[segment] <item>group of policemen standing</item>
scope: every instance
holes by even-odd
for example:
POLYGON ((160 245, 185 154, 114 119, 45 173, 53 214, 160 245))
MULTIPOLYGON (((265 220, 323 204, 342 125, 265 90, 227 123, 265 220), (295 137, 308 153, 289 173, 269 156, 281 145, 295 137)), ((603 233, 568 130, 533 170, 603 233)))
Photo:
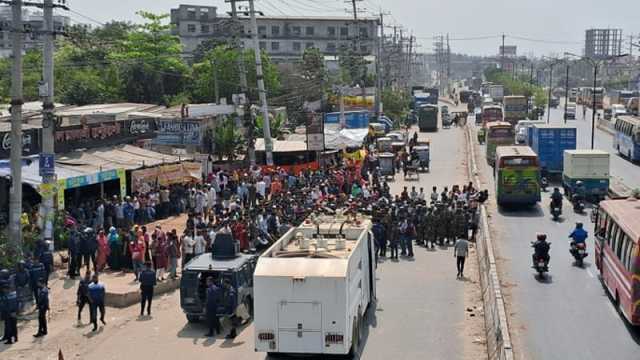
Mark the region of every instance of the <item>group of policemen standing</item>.
POLYGON ((377 249, 376 254, 380 257, 386 257, 389 248, 391 259, 398 260, 398 247, 400 247, 400 256, 414 257, 412 243, 413 239, 417 245, 433 249, 437 244, 443 246, 454 243, 459 239, 467 239, 474 242, 479 220, 478 205, 487 200, 487 191, 477 191, 471 183, 461 189, 457 186, 453 186, 450 191, 446 186, 440 193, 435 186, 427 201, 423 191, 417 192, 414 188, 409 192, 406 186, 402 193, 391 200, 387 198, 381 198, 373 208, 373 231, 377 249))

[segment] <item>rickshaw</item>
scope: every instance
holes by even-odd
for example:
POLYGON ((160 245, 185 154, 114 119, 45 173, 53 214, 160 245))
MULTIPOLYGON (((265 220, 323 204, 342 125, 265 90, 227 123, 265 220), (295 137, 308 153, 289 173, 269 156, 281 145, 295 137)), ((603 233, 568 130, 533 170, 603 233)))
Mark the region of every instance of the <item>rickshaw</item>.
POLYGON ((452 120, 449 114, 450 113, 442 113, 442 120, 443 128, 450 128, 451 124, 452 124, 452 120))
POLYGON ((393 140, 389 137, 381 137, 376 140, 377 148, 378 152, 391 152, 392 150, 391 143, 392 145, 393 140))
POLYGON ((456 126, 465 126, 466 124, 468 113, 464 111, 459 111, 461 112, 452 112, 451 114, 453 115, 454 119, 453 121, 458 125, 456 126))
POLYGON ((396 154, 402 150, 406 150, 406 146, 405 142, 392 142, 391 144, 392 152, 396 154))
POLYGON ((386 180, 389 178, 395 178, 395 155, 387 152, 378 155, 380 174, 386 180))
POLYGON ((419 169, 426 172, 430 172, 430 146, 428 142, 426 144, 415 146, 413 149, 417 155, 419 162, 419 169))
POLYGON ((405 142, 406 140, 405 134, 401 133, 403 132, 396 131, 392 131, 394 132, 390 132, 385 136, 392 139, 392 141, 397 142, 405 142))

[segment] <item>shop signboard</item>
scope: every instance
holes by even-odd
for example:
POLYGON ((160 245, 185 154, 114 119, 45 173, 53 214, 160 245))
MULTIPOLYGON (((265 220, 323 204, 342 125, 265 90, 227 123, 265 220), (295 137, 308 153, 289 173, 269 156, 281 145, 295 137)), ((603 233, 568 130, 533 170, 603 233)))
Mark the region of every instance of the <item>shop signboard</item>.
MULTIPOLYGON (((23 130, 22 137, 23 156, 34 155, 40 153, 41 149, 40 136, 41 129, 26 129, 28 130, 23 130)), ((0 132, 0 159, 6 159, 10 158, 11 144, 11 132, 0 132)))
POLYGON ((55 139, 56 152, 62 153, 84 148, 92 148, 117 145, 118 144, 132 143, 141 139, 147 139, 154 136, 155 130, 155 122, 151 119, 137 119, 133 120, 117 121, 96 123, 90 124, 85 121, 78 125, 63 127, 56 130, 55 139))
POLYGON ((325 117, 321 114, 315 113, 309 113, 307 119, 306 129, 307 139, 307 150, 312 151, 324 151, 325 147, 324 140, 324 123, 323 118, 325 117))
POLYGON ((163 119, 156 121, 157 133, 156 138, 152 141, 156 145, 177 145, 181 146, 188 145, 201 145, 202 140, 201 133, 201 123, 198 121, 187 121, 176 119, 163 119))
POLYGON ((55 154, 45 153, 41 153, 39 156, 39 172, 40 176, 50 176, 55 174, 55 154))
POLYGON ((120 186, 120 193, 123 197, 126 193, 126 178, 124 169, 113 169, 111 170, 101 171, 97 173, 74 177, 58 180, 57 188, 58 196, 58 209, 64 209, 64 191, 70 189, 101 183, 113 180, 119 180, 120 186))

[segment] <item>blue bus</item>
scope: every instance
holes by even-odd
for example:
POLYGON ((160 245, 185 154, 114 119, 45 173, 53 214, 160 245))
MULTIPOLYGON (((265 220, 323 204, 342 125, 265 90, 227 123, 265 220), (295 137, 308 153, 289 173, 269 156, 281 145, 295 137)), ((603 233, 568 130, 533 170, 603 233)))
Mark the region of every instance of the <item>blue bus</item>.
POLYGON ((629 116, 619 116, 615 121, 615 134, 613 142, 613 147, 617 150, 619 154, 633 161, 636 161, 640 160, 640 118, 629 116))

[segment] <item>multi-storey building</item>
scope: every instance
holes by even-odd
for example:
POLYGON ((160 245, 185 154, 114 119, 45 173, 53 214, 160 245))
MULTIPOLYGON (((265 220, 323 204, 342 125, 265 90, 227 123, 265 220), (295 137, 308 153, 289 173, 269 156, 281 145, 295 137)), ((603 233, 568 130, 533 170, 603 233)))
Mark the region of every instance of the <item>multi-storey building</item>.
MULTIPOLYGON (((286 62, 299 60, 306 48, 316 48, 326 55, 339 55, 342 49, 351 49, 362 55, 374 55, 376 50, 378 19, 374 18, 362 18, 355 22, 352 18, 344 17, 257 17, 259 44, 260 48, 267 52, 274 61, 286 62)), ((176 9, 171 9, 171 22, 174 27, 174 34, 180 37, 186 56, 190 57, 199 44, 208 39, 230 40, 234 27, 231 18, 227 16, 217 16, 217 7, 186 5, 181 5, 176 9)), ((248 48, 253 46, 250 36, 252 31, 249 18, 244 15, 238 19, 239 38, 244 47, 248 48)))
MULTIPOLYGON (((27 32, 24 38, 24 50, 43 46, 42 45, 43 32, 45 27, 42 12, 32 11, 25 9, 23 11, 23 24, 27 32)), ((12 51, 12 42, 10 28, 11 30, 12 14, 11 7, 7 6, 0 6, 0 27, 3 31, 0 31, 0 57, 7 57, 11 55, 12 51)), ((66 16, 54 15, 54 29, 60 31, 71 24, 70 18, 66 16)))
POLYGON ((615 56, 618 56, 622 54, 622 29, 587 29, 585 35, 585 56, 594 59, 603 59, 615 56))

